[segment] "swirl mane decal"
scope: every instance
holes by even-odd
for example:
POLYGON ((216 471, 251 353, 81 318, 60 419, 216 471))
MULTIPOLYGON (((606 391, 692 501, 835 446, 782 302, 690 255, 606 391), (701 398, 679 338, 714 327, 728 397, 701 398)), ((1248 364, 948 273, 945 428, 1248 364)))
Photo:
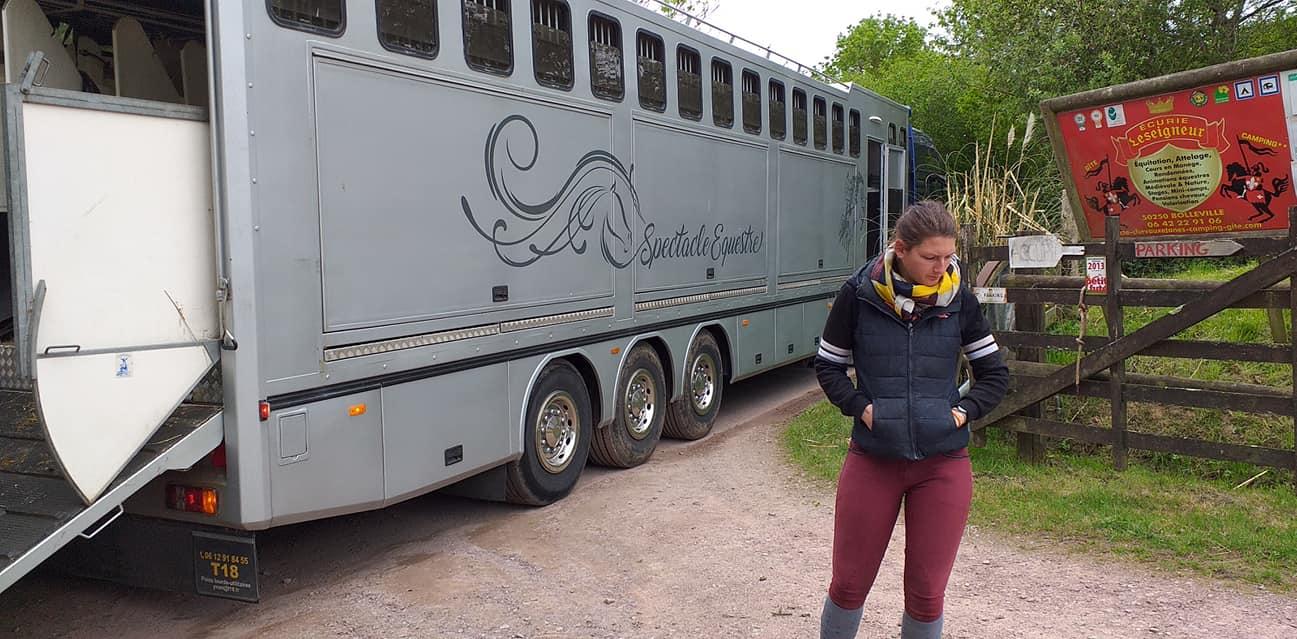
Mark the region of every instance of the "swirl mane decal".
POLYGON ((491 128, 485 146, 485 168, 491 195, 512 216, 498 218, 488 226, 475 215, 466 196, 461 196, 461 205, 466 217, 477 233, 492 243, 499 260, 512 267, 530 266, 543 258, 570 250, 580 256, 588 250, 587 235, 599 225, 600 247, 604 260, 617 269, 629 267, 635 255, 634 218, 638 218, 640 228, 644 228, 644 220, 632 179, 633 169, 629 170, 611 153, 599 150, 591 151, 582 156, 564 183, 553 196, 543 201, 530 202, 517 195, 510 185, 510 179, 516 183, 535 167, 540 151, 536 128, 522 115, 510 115, 491 128))

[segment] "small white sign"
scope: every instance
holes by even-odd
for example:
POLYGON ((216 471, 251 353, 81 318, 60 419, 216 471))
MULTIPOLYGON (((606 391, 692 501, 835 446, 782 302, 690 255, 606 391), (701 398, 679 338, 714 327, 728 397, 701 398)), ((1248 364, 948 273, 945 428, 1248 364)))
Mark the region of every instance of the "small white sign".
POLYGON ((1086 261, 1086 281, 1087 291, 1093 293, 1106 293, 1107 288, 1106 273, 1106 259, 1103 257, 1089 257, 1086 261))
POLYGON ((1229 256, 1242 249, 1242 245, 1232 240, 1213 240, 1201 241, 1188 240, 1184 241, 1169 241, 1135 242, 1135 257, 1141 258, 1229 256))
POLYGON ((974 287, 974 293, 979 302, 983 304, 1003 304, 1007 303, 1007 296, 1006 289, 1001 287, 974 287))
POLYGON ((118 354, 115 360, 116 364, 114 377, 119 378, 127 378, 132 376, 133 370, 133 363, 131 354, 118 354))
POLYGON ((1261 77, 1258 81, 1260 95, 1265 96, 1276 94, 1280 92, 1279 77, 1276 75, 1261 77))
POLYGON ((1289 104, 1289 114, 1297 117, 1297 72, 1289 72, 1287 75, 1287 96, 1289 104))
POLYGON ((1085 247, 1079 246, 1064 246, 1055 235, 1034 235, 1008 238, 1008 244, 1010 268, 1051 268, 1058 265, 1062 255, 1082 255, 1085 247))
POLYGON ((1119 126, 1124 126, 1126 122, 1123 105, 1110 105, 1104 109, 1108 127, 1119 126))
POLYGON ((1246 100, 1255 96, 1255 90, 1252 80, 1237 81, 1234 86, 1236 100, 1246 100))

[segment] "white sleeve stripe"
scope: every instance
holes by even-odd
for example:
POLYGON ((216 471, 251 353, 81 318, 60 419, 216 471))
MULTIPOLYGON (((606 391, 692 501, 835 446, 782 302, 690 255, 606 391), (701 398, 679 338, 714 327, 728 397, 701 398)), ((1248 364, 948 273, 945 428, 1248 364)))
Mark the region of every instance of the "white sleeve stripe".
POLYGON ((991 333, 984 337, 963 346, 964 352, 969 353, 980 349, 989 344, 994 342, 994 337, 991 333))
POLYGON ((822 339, 820 341, 820 348, 843 357, 847 357, 851 355, 851 350, 841 348, 830 343, 822 339))
POLYGON ((827 351, 824 349, 820 349, 817 354, 819 357, 828 361, 840 364, 851 364, 852 360, 849 358, 840 356, 827 351))
POLYGON ((982 357, 993 354, 999 350, 998 344, 993 343, 981 349, 967 354, 967 359, 971 361, 982 358, 982 357))

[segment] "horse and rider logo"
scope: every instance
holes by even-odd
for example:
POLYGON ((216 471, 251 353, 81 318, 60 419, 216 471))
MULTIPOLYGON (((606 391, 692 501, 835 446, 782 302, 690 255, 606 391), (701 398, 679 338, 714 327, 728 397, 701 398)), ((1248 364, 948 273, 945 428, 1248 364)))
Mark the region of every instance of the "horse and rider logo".
POLYGON ((1085 200, 1090 207, 1106 216, 1118 216, 1132 206, 1140 204, 1142 200, 1139 195, 1130 188, 1129 179, 1125 176, 1113 176, 1109 158, 1105 157, 1099 164, 1085 173, 1086 178, 1097 177, 1106 170, 1107 174, 1106 179, 1098 182, 1095 188, 1099 196, 1086 196, 1085 200))
POLYGON ((1249 217, 1249 221, 1265 223, 1276 217, 1270 206, 1273 199, 1287 191, 1290 186, 1290 175, 1272 177, 1267 189, 1264 178, 1271 171, 1264 161, 1249 163, 1246 150, 1250 150, 1257 156, 1275 156, 1275 149, 1255 145, 1241 136, 1238 140, 1243 162, 1232 162, 1227 165, 1225 181, 1218 189, 1219 196, 1244 200, 1257 211, 1249 217))

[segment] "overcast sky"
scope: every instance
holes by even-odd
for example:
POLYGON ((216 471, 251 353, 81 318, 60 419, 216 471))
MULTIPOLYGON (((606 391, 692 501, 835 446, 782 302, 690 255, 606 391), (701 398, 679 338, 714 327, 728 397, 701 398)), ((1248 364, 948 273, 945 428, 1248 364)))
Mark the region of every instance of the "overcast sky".
POLYGON ((913 18, 925 25, 932 25, 931 7, 945 5, 944 0, 803 0, 799 2, 786 0, 719 0, 718 8, 707 18, 709 22, 759 44, 768 46, 778 52, 804 64, 817 65, 834 52, 837 36, 864 18, 877 13, 888 13, 913 18))

